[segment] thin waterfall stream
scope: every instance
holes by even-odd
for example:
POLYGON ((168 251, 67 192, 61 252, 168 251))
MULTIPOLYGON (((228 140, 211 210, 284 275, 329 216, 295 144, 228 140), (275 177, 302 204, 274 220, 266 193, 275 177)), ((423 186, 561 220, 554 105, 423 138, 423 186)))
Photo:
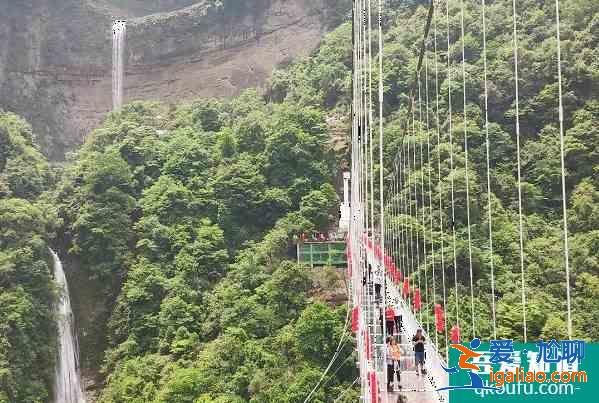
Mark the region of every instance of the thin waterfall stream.
POLYGON ((55 280, 61 291, 60 297, 55 309, 57 323, 59 343, 57 361, 55 370, 54 403, 85 403, 81 377, 79 367, 79 351, 77 339, 74 326, 74 318, 71 306, 68 286, 62 263, 57 255, 54 251, 50 250, 53 258, 55 280))
POLYGON ((123 101, 123 87, 125 46, 126 36, 126 20, 115 20, 112 27, 113 33, 113 43, 112 66, 112 85, 113 111, 121 108, 123 101))

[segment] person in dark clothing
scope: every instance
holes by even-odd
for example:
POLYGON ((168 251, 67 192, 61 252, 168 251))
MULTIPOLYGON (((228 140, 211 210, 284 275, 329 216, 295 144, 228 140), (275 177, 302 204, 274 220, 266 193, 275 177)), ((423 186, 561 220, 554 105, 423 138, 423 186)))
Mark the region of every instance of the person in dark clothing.
POLYGON ((397 303, 394 309, 394 319, 396 330, 399 333, 401 333, 402 323, 402 319, 401 312, 398 304, 397 303))
POLYGON ((416 370, 418 376, 424 373, 425 349, 425 338, 422 333, 422 329, 418 329, 415 336, 413 337, 412 341, 414 345, 415 356, 416 370))
POLYGON ((382 298, 381 297, 381 285, 380 283, 376 283, 374 284, 375 288, 375 298, 378 303, 382 298))
POLYGON ((374 273, 371 273, 371 278, 373 279, 375 290, 375 298, 377 302, 381 302, 382 300, 381 291, 382 287, 383 277, 381 273, 381 268, 376 268, 374 273))
POLYGON ((386 355, 387 373, 387 391, 393 391, 394 373, 395 370, 394 365, 393 355, 391 349, 391 343, 392 337, 387 337, 386 342, 386 347, 387 351, 386 355))

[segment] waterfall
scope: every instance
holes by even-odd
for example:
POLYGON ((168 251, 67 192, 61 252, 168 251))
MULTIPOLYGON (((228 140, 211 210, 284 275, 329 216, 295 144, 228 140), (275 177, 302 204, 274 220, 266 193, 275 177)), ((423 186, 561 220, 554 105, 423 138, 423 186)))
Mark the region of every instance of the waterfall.
POLYGON ((55 403, 85 403, 79 367, 79 356, 78 345, 73 322, 73 313, 71 307, 69 292, 66 278, 61 261, 58 256, 54 251, 50 250, 54 263, 54 274, 56 283, 60 288, 61 293, 60 298, 55 308, 56 312, 59 344, 57 360, 55 371, 54 400, 55 403))
POLYGON ((113 108, 115 110, 121 108, 123 100, 123 86, 124 62, 125 52, 124 52, 126 36, 126 20, 115 20, 112 27, 113 33, 113 43, 112 66, 112 86, 113 108))

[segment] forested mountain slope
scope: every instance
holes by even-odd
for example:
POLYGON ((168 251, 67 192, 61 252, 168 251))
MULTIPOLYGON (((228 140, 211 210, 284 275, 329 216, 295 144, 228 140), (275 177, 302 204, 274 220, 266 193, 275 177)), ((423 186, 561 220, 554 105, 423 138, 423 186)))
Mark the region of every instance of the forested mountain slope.
MULTIPOLYGON (((453 295, 453 275, 451 223, 451 178, 455 185, 457 274, 463 335, 470 337, 470 291, 465 174, 462 59, 459 4, 449 3, 449 62, 451 74, 451 110, 448 105, 450 76, 447 71, 447 30, 445 5, 438 5, 421 74, 419 97, 415 69, 427 8, 398 8, 394 20, 386 34, 384 76, 385 88, 387 175, 391 174, 393 159, 403 141, 411 143, 410 149, 424 145, 424 158, 417 152, 415 164, 408 176, 409 183, 418 183, 432 173, 432 200, 437 200, 440 193, 443 203, 444 241, 448 287, 447 295, 453 295), (408 107, 410 90, 414 97, 415 124, 412 129, 408 107), (452 129, 454 170, 450 169, 449 129, 452 129), (426 155, 427 133, 431 141, 430 161, 426 155), (437 170, 438 154, 441 159, 440 183, 437 170), (437 61, 433 58, 436 26, 437 61), (437 144, 437 112, 441 142, 437 144), (426 130, 427 111, 430 131, 426 130)), ((525 285, 529 340, 544 337, 566 338, 566 281, 563 257, 560 156, 555 18, 555 4, 535 1, 518 1, 519 96, 523 211, 525 285)), ((569 221, 571 281, 574 337, 597 341, 599 334, 593 324, 599 319, 598 208, 599 169, 598 148, 599 101, 597 89, 599 84, 599 6, 593 1, 563 2, 561 12, 561 37, 564 103, 566 189, 569 221)), ((493 2, 487 5, 487 44, 490 164, 495 275, 498 336, 517 339, 523 335, 522 317, 518 217, 512 7, 511 2, 493 2)), ((473 279, 475 285, 475 317, 478 336, 492 336, 490 259, 488 235, 487 182, 484 118, 484 84, 481 3, 466 1, 464 16, 465 33, 466 131, 468 137, 473 279)), ((441 231, 437 204, 434 215, 436 259, 440 268, 441 231)), ((448 298, 448 325, 455 324, 455 303, 448 298)), ((430 200, 426 186, 423 195, 418 187, 417 195, 421 209, 423 200, 430 200)), ((429 226, 404 217, 418 227, 420 233, 429 226)), ((422 265, 418 272, 422 280, 425 272, 422 265)), ((409 197, 408 188, 403 188, 403 196, 409 197)), ((437 278, 437 291, 441 291, 441 281, 437 278)), ((427 322, 433 323, 431 310, 427 322)), ((416 208, 412 189, 412 207, 416 208)))
MULTIPOLYGON (((420 97, 415 73, 429 6, 389 2, 384 19, 384 56, 383 60, 386 200, 391 200, 395 157, 409 142, 411 154, 416 146, 416 168, 411 170, 405 180, 414 185, 431 174, 432 194, 417 187, 419 220, 404 214, 390 219, 396 229, 409 223, 421 233, 426 227, 421 222, 422 200, 442 198, 444 230, 441 234, 438 206, 434 206, 434 237, 437 269, 441 266, 440 251, 443 238, 448 296, 453 294, 453 276, 451 220, 451 177, 454 181, 456 217, 455 222, 459 304, 463 318, 470 315, 470 294, 465 181, 462 55, 460 37, 460 9, 458 3, 449 3, 449 54, 452 100, 451 130, 453 139, 454 169, 450 171, 449 116, 449 77, 448 73, 446 8, 444 3, 437 4, 420 76, 420 97), (409 109, 411 93, 414 98, 414 125, 409 109), (427 133, 431 141, 430 160, 426 156, 427 133), (438 154, 441 159, 440 183, 437 170, 438 154), (437 113, 441 142, 437 143, 437 113), (419 153, 419 144, 425 149, 422 161, 419 153), (428 109, 429 131, 425 128, 428 109)), ((554 3, 518 1, 519 76, 525 273, 528 316, 528 337, 566 337, 566 286, 563 255, 557 71, 554 3)), ((561 11, 561 36, 564 91, 565 169, 570 238, 570 260, 574 335, 579 338, 597 341, 599 334, 593 324, 599 320, 599 269, 597 257, 599 228, 599 162, 597 158, 599 113, 598 87, 599 83, 599 8, 595 1, 581 0, 563 3, 561 11)), ((511 338, 523 337, 518 220, 512 8, 511 2, 493 2, 487 5, 487 35, 489 126, 493 232, 498 336, 511 338)), ((491 336, 491 289, 487 210, 481 8, 479 2, 465 1, 465 62, 471 222, 476 322, 478 333, 484 337, 491 336)), ((316 55, 308 61, 275 73, 271 85, 271 98, 292 100, 300 105, 315 104, 348 112, 350 44, 341 42, 351 34, 348 25, 329 36, 316 55)), ((448 300, 448 326, 455 324, 455 302, 448 300)), ((405 187, 401 190, 403 201, 411 197, 412 211, 416 208, 414 192, 405 187)), ((433 324, 432 298, 426 303, 428 310, 423 322, 433 324)), ((429 243, 428 269, 429 293, 432 297, 431 260, 429 243)), ((399 211, 399 196, 394 196, 394 209, 386 211, 391 215, 399 211)), ((441 300, 441 278, 437 276, 437 303, 441 300)), ((424 278, 424 264, 412 279, 424 278)), ((373 66, 377 64, 376 41, 373 45, 373 66)), ((471 333, 469 321, 463 321, 462 330, 471 333)), ((378 103, 376 86, 373 90, 374 106, 378 103)), ((375 69, 372 82, 378 82, 378 73, 375 69)))
POLYGON ((52 305, 56 295, 51 276, 52 261, 48 248, 54 226, 52 210, 40 195, 53 180, 47 163, 35 144, 31 128, 26 122, 13 114, 0 111, 0 402, 40 402, 48 400, 55 358, 56 329, 53 318, 52 305))
MULTIPOLYGON (((102 303, 113 307, 107 326, 82 318, 89 337, 81 336, 82 353, 103 346, 94 339, 97 331, 109 341, 103 367, 107 384, 101 395, 101 402, 145 401, 249 401, 297 401, 318 379, 341 337, 346 312, 309 299, 311 280, 305 269, 294 263, 292 237, 303 231, 327 229, 338 202, 332 183, 336 158, 328 148, 324 113, 316 108, 266 103, 252 90, 230 103, 200 101, 169 110, 157 104, 134 103, 111 115, 102 127, 94 131, 69 168, 56 194, 70 255, 77 257, 79 269, 103 290, 102 303)), ((350 358, 320 393, 332 394, 355 376, 350 358)), ((343 347, 343 358, 351 357, 350 342, 343 347)))

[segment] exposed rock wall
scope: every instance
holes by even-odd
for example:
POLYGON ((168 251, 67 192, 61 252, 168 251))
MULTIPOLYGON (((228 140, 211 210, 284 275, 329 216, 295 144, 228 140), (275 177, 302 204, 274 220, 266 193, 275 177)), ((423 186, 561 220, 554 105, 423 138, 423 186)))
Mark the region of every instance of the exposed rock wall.
POLYGON ((225 97, 235 95, 245 88, 262 85, 276 64, 311 52, 331 22, 330 10, 336 9, 343 0, 225 0, 219 8, 213 0, 194 1, 190 0, 0 0, 0 108, 13 111, 27 118, 33 125, 43 149, 52 159, 61 159, 66 151, 75 148, 111 108, 111 22, 114 17, 129 17, 127 32, 127 61, 124 94, 125 102, 135 99, 155 99, 167 102, 179 102, 199 97, 225 97), (148 12, 158 12, 144 16, 148 12))

